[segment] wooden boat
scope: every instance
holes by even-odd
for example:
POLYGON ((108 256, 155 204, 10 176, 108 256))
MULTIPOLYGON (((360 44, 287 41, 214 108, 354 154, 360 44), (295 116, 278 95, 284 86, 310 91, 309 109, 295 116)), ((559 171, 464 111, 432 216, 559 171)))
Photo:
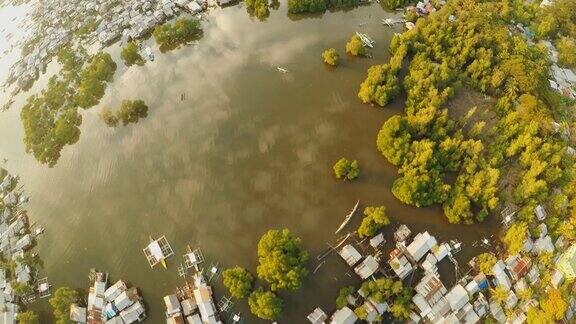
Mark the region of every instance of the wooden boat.
POLYGON ((338 234, 348 223, 353 216, 357 209, 359 205, 359 199, 356 204, 350 213, 348 214, 343 222, 337 230, 336 230, 335 234, 338 234))

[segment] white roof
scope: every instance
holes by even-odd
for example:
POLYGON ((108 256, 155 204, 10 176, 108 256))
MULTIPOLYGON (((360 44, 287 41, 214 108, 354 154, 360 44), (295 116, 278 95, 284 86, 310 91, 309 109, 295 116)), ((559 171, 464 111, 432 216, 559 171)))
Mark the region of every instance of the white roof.
POLYGON ((212 293, 210 288, 206 286, 199 286, 198 288, 194 289, 193 293, 197 303, 201 317, 204 323, 215 323, 219 323, 219 321, 217 322, 215 316, 216 311, 215 306, 212 299, 212 293))
POLYGON ((417 234, 413 241, 407 248, 408 253, 410 254, 415 261, 419 261, 433 246, 437 244, 436 239, 432 236, 427 232, 417 234))
POLYGON ((113 301, 118 295, 127 289, 126 285, 123 281, 119 280, 105 291, 104 294, 105 299, 109 302, 113 301))
POLYGON ((114 299, 114 304, 119 312, 123 310, 132 304, 133 302, 128 295, 126 291, 124 291, 114 299))
POLYGON ((420 316, 423 317, 430 313, 432 309, 425 299, 421 294, 418 293, 413 296, 412 300, 415 305, 416 305, 420 312, 420 316))
POLYGON ((353 266, 360 261, 362 257, 361 255, 352 245, 348 244, 343 247, 340 253, 341 257, 347 262, 349 266, 353 266))
POLYGON ((468 294, 466 290, 462 285, 458 284, 458 285, 454 286, 450 292, 446 295, 446 297, 453 311, 456 311, 463 307, 468 301, 469 299, 468 294))
POLYGON ((166 306, 166 311, 167 315, 171 316, 172 315, 181 312, 181 306, 176 295, 172 294, 164 297, 164 302, 166 306))
POLYGON ((354 312, 349 308, 347 306, 336 311, 332 316, 330 324, 354 324, 357 320, 358 319, 354 312))
POLYGON ((366 279, 368 278, 378 270, 379 266, 379 265, 375 258, 371 255, 368 255, 357 267, 356 266, 354 270, 362 279, 366 279))
POLYGON ((379 233, 379 234, 371 238, 369 242, 372 247, 378 247, 383 241, 384 243, 384 237, 383 233, 379 233))

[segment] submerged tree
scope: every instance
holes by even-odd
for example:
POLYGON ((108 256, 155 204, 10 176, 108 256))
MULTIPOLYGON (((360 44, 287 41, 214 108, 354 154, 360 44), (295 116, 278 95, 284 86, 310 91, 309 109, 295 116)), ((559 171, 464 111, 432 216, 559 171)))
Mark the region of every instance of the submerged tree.
POLYGON ((339 63, 339 56, 335 48, 329 48, 322 53, 322 57, 324 62, 332 66, 337 66, 339 63))
POLYGON ((53 309, 54 316, 57 324, 67 324, 72 323, 69 316, 70 312, 70 306, 77 301, 78 297, 78 293, 74 290, 70 288, 66 287, 62 287, 57 289, 55 293, 49 300, 49 302, 53 309))
POLYGON ((274 320, 281 314, 282 310, 282 299, 277 296, 274 292, 269 291, 265 291, 261 288, 260 288, 251 293, 248 302, 251 312, 258 317, 267 320, 274 320))
POLYGON ((123 124, 125 126, 130 123, 137 123, 139 119, 147 117, 148 107, 143 100, 123 100, 121 105, 117 112, 117 117, 123 124))
POLYGON ((121 57, 124 61, 127 66, 130 66, 135 64, 138 65, 142 65, 146 62, 145 61, 139 52, 138 46, 135 41, 131 40, 132 41, 127 42, 125 46, 123 48, 121 52, 121 57))
POLYGON ((358 35, 353 35, 350 40, 346 45, 346 52, 352 55, 357 56, 362 56, 366 55, 367 52, 361 39, 358 35))
POLYGON ((248 296, 252 289, 254 282, 254 278, 251 273, 247 270, 243 268, 239 267, 224 270, 222 274, 224 286, 227 288, 232 296, 239 299, 248 296))
POLYGON ((258 277, 270 284, 272 291, 281 290, 283 289, 293 291, 300 288, 302 281, 308 274, 306 267, 309 255, 304 249, 299 238, 293 237, 288 229, 281 230, 270 230, 262 236, 258 244, 258 255, 259 263, 257 267, 257 271, 258 277))
POLYGON ((359 176, 360 172, 359 164, 356 160, 350 161, 345 158, 341 158, 341 159, 337 161, 333 167, 334 172, 337 179, 352 180, 356 179, 359 176))
POLYGON ((336 305, 337 309, 345 308, 348 304, 348 296, 349 296, 355 292, 355 287, 353 286, 348 286, 340 289, 338 295, 336 299, 336 305))
POLYGON ((386 214, 386 210, 384 206, 377 207, 366 207, 364 210, 364 217, 357 231, 360 238, 371 237, 375 235, 377 231, 389 224, 390 220, 386 214))
POLYGON ((156 27, 153 32, 156 43, 160 45, 161 51, 172 50, 177 48, 182 45, 197 39, 202 36, 202 31, 199 20, 195 19, 180 18, 173 24, 164 24, 156 27))
POLYGON ((118 126, 119 121, 117 117, 113 114, 110 108, 103 108, 99 113, 99 115, 102 121, 109 127, 114 127, 118 126))

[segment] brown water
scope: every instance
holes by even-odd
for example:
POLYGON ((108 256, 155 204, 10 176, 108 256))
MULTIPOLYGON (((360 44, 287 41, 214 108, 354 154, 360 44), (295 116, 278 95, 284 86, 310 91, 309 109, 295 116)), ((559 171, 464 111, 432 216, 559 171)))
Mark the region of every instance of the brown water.
MULTIPOLYGON (((44 167, 24 152, 23 133, 19 112, 27 94, 18 97, 12 109, 0 115, 0 158, 6 157, 9 171, 22 175, 22 182, 31 198, 29 209, 31 216, 47 227, 38 249, 45 262, 44 272, 55 286, 88 287, 88 269, 95 268, 110 272, 113 280, 121 278, 140 288, 147 304, 150 323, 163 323, 164 306, 161 298, 182 283, 176 269, 187 244, 201 247, 209 263, 216 262, 225 267, 240 265, 255 271, 257 240, 267 229, 285 227, 301 238, 312 256, 311 269, 316 266, 315 256, 335 239, 334 232, 358 198, 363 205, 385 205, 395 224, 406 223, 415 231, 428 230, 440 240, 458 239, 467 243, 461 255, 464 262, 475 251, 469 242, 491 234, 494 223, 471 227, 448 225, 439 207, 423 209, 407 208, 393 197, 389 188, 396 177, 396 168, 388 164, 375 148, 376 135, 384 120, 400 111, 401 99, 384 109, 361 104, 355 94, 369 66, 389 59, 386 49, 394 30, 381 26, 380 19, 392 16, 376 4, 345 12, 327 13, 321 16, 292 20, 286 14, 285 1, 265 22, 252 21, 240 6, 213 11, 204 23, 204 36, 196 45, 160 55, 155 47, 156 61, 141 67, 126 68, 121 64, 100 105, 83 113, 82 134, 78 143, 64 148, 60 162, 53 168, 44 167), (108 128, 98 119, 97 112, 101 106, 117 107, 122 99, 144 99, 150 108, 147 118, 127 127, 108 128), (169 270, 150 269, 142 253, 149 236, 163 235, 168 238, 177 255, 168 260, 169 270), (365 31, 377 41, 373 59, 351 58, 344 55, 344 43, 356 31, 365 31), (333 179, 332 164, 342 156, 360 160, 361 178, 351 184, 333 179), (329 47, 336 47, 343 58, 341 66, 332 70, 321 63, 320 52, 329 47), (282 75, 275 66, 285 66, 290 72, 282 75)), ((333 257, 314 275, 310 275, 301 290, 292 294, 282 293, 286 307, 280 323, 304 323, 306 314, 318 305, 332 312, 337 290, 349 282, 358 282, 345 274, 348 270, 338 258, 333 257)), ((44 301, 35 306, 46 322, 50 321, 48 304, 44 301)), ((246 301, 239 301, 234 308, 248 314, 246 301)), ((31 91, 37 91, 46 80, 44 76, 31 91)), ((118 62, 119 48, 113 47, 111 51, 118 62)), ((224 293, 219 283, 216 290, 218 298, 224 293)), ((351 229, 361 220, 358 216, 347 229, 351 229)), ((250 316, 247 323, 259 322, 250 316)))

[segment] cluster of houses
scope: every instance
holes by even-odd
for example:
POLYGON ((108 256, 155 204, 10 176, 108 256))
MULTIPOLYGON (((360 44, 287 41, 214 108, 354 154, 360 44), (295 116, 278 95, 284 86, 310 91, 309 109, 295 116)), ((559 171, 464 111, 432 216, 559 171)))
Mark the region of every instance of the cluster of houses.
POLYGON ((216 306, 214 302, 212 289, 207 283, 201 272, 196 272, 193 277, 193 284, 186 283, 186 285, 176 293, 164 297, 164 302, 166 306, 166 318, 168 324, 220 324, 222 323, 216 306))
MULTIPOLYGON (((119 39, 139 38, 149 34, 154 27, 174 17, 184 13, 197 14, 207 9, 208 5, 207 0, 142 0, 124 1, 102 0, 52 0, 36 2, 32 16, 36 30, 31 35, 29 41, 33 49, 11 67, 6 81, 7 85, 15 84, 13 95, 31 84, 45 68, 47 62, 64 46, 73 40, 75 32, 83 28, 87 30, 86 38, 100 41, 101 48, 107 46, 119 39)), ((235 0, 216 0, 221 5, 227 5, 235 0)))
POLYGON ((3 260, 12 260, 14 267, 1 267, 0 272, 0 323, 16 323, 17 313, 22 309, 22 305, 34 301, 37 297, 44 298, 50 296, 50 286, 45 278, 38 280, 38 273, 37 264, 27 261, 33 258, 29 251, 34 245, 34 236, 43 233, 40 228, 31 234, 28 219, 21 205, 29 200, 21 193, 16 191, 17 178, 0 169, 0 252, 3 260), (15 290, 17 286, 29 288, 17 293, 15 290))
POLYGON ((126 324, 143 321, 146 317, 145 307, 136 287, 128 287, 124 281, 119 280, 108 288, 108 274, 93 270, 90 275, 92 282, 85 307, 77 303, 72 304, 70 308, 70 320, 75 323, 104 324, 126 324))
MULTIPOLYGON (((542 223, 539 227, 539 236, 533 239, 527 232, 523 254, 506 256, 506 258, 497 260, 490 273, 482 273, 476 266, 475 259, 471 260, 472 270, 454 285, 447 287, 441 279, 438 269, 438 263, 447 258, 456 265, 458 264, 452 255, 460 249, 460 243, 453 241, 449 243, 438 243, 435 237, 426 232, 416 234, 409 243, 411 232, 405 225, 401 225, 394 234, 396 245, 389 255, 388 266, 380 264, 378 253, 363 257, 355 247, 348 243, 338 253, 362 280, 371 280, 379 276, 395 277, 406 282, 410 275, 410 283, 414 282, 413 308, 409 322, 418 323, 480 323, 485 316, 490 316, 500 323, 520 324, 527 321, 527 310, 538 305, 538 291, 528 300, 522 300, 519 296, 523 291, 532 287, 540 280, 542 271, 534 261, 537 255, 547 252, 554 256, 554 268, 548 288, 558 288, 566 282, 570 282, 576 278, 576 243, 569 246, 561 236, 553 243, 551 236, 547 233, 546 226, 542 223), (497 300, 490 294, 489 287, 499 287, 509 293, 505 301, 497 300)), ((372 323, 391 310, 387 302, 377 302, 367 297, 360 290, 346 297, 351 307, 344 307, 338 310, 330 317, 320 308, 316 308, 307 318, 312 323, 352 324, 357 322, 358 318, 353 309, 362 304, 367 313, 366 320, 372 323)), ((565 317, 566 321, 576 320, 576 295, 572 291, 565 317)), ((538 219, 542 220, 547 216, 543 207, 534 211, 538 219)), ((371 240, 375 247, 385 241, 380 234, 371 240)))
POLYGON ((549 79, 549 83, 551 88, 573 99, 576 99, 576 75, 571 69, 567 68, 563 68, 558 66, 558 53, 554 45, 550 41, 546 40, 542 40, 538 43, 542 45, 548 50, 552 63, 550 68, 550 72, 551 79, 549 79))

